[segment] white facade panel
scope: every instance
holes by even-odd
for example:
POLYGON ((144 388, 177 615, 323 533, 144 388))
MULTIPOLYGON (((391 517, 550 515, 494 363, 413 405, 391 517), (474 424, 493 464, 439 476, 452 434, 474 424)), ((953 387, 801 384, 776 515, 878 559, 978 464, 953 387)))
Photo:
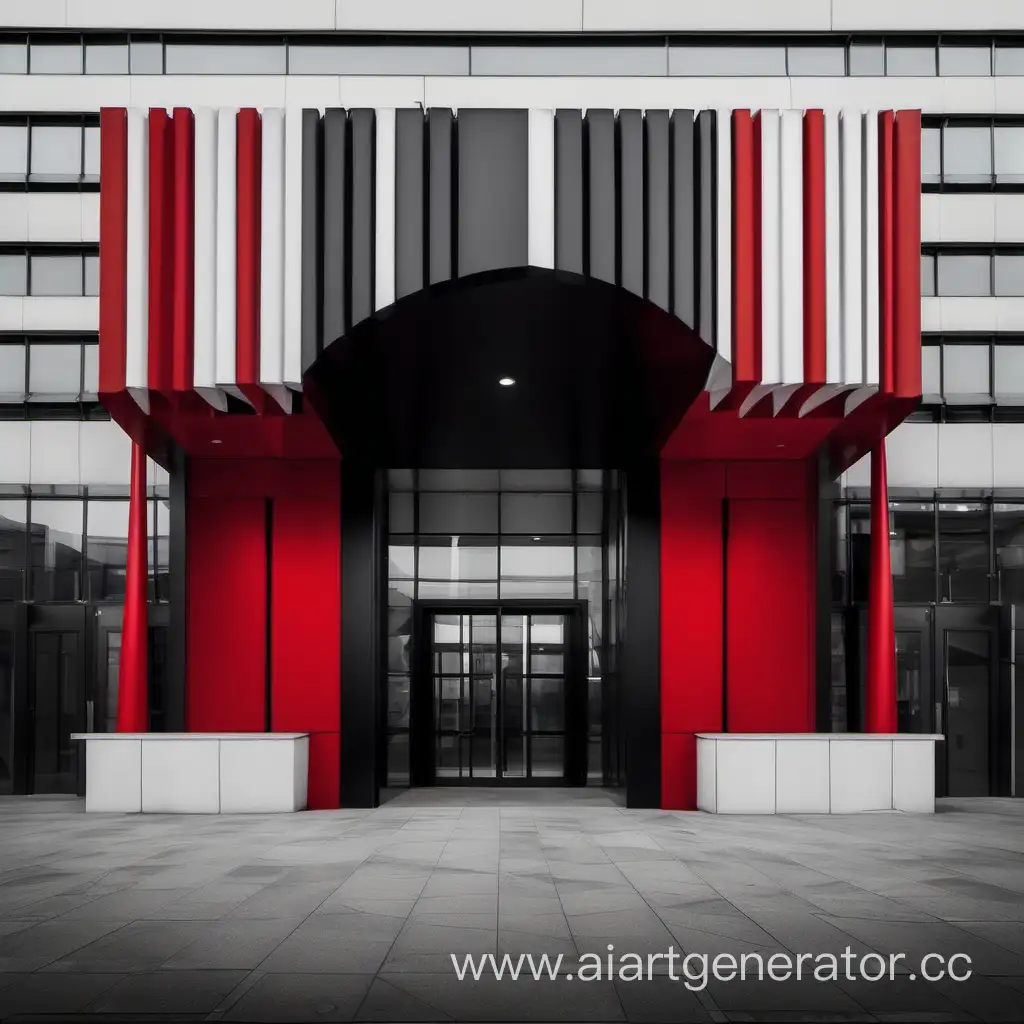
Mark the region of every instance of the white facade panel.
POLYGON ((136 75, 127 77, 131 84, 131 105, 145 108, 154 107, 188 106, 194 108, 199 106, 270 107, 284 107, 286 98, 286 76, 200 75, 136 75))
MULTIPOLYGON (((890 487, 934 488, 938 486, 939 474, 938 468, 939 456, 940 432, 957 428, 962 425, 944 425, 912 422, 901 424, 890 433, 886 440, 888 483, 890 487)), ((849 485, 868 486, 871 478, 866 474, 863 482, 848 480, 849 485)), ((862 460, 865 471, 869 466, 869 458, 862 460)))
POLYGON ((1020 487, 1024 485, 1024 424, 997 423, 992 425, 993 487, 1020 487))
POLYGON ((260 263, 260 383, 276 386, 283 383, 284 322, 284 112, 279 108, 262 110, 261 220, 260 225, 261 258, 260 263))
POLYGON ((93 423, 88 424, 71 421, 40 421, 31 422, 30 460, 28 483, 35 485, 80 485, 80 427, 98 425, 93 423))
POLYGON ((827 110, 824 115, 825 133, 825 173, 826 283, 826 383, 837 384, 842 382, 842 330, 841 219, 841 171, 839 114, 838 110, 827 110))
POLYGON ((783 279, 781 225, 781 127, 779 110, 763 108, 760 112, 761 152, 761 252, 760 256, 761 276, 761 381, 766 384, 782 383, 782 283, 783 279))
POLYGON ((846 384, 860 384, 864 378, 863 351, 863 312, 862 303, 863 269, 863 198, 862 187, 863 119, 859 111, 843 110, 840 121, 841 195, 841 295, 842 317, 842 382, 846 384))
POLYGON ((926 193, 922 196, 922 243, 956 242, 994 242, 996 237, 996 200, 1019 198, 1015 196, 998 196, 991 194, 950 194, 926 193))
MULTIPOLYGON (((421 104, 426 106, 426 96, 425 79, 421 77, 356 76, 337 79, 338 105, 348 108, 357 107, 413 107, 421 104)), ((289 105, 322 107, 335 104, 299 102, 293 96, 294 85, 300 79, 291 77, 288 84, 289 105)))
POLYGON ((302 114, 298 111, 288 111, 285 116, 284 299, 284 333, 283 378, 285 385, 301 390, 302 370, 302 351, 301 346, 302 312, 301 299, 302 275, 302 114))
POLYGON ((99 242, 100 206, 98 193, 81 193, 81 237, 83 242, 99 242))
MULTIPOLYGON (((142 76, 45 75, 16 75, 0 75, 0 111, 30 111, 64 112, 98 111, 102 106, 130 106, 132 102, 132 83, 142 76)), ((6 7, 3 12, 6 19, 6 7)), ((159 76, 152 76, 159 81, 159 76)))
POLYGON ((85 485, 128 485, 130 481, 131 439, 115 421, 86 421, 80 424, 78 460, 80 467, 80 484, 85 485))
POLYGON ((5 27, 57 28, 66 26, 66 0, 5 0, 3 7, 3 22, 5 27))
POLYGON ((173 3, 140 3, 136 0, 66 0, 66 25, 71 28, 149 29, 160 30, 183 29, 214 30, 329 30, 334 28, 335 0, 289 0, 284 4, 270 0, 177 0, 173 3))
POLYGON ((25 298, 18 296, 0 296, 0 331, 23 331, 24 317, 24 308, 25 298))
POLYGON ((676 0, 633 0, 629 4, 618 0, 583 0, 583 28, 588 31, 827 31, 831 28, 830 0, 787 0, 783 3, 766 3, 761 0, 718 0, 714 3, 689 3, 676 0))
POLYGON ((232 387, 236 384, 236 224, 237 218, 236 195, 237 143, 236 109, 223 108, 217 111, 216 254, 215 284, 217 300, 216 311, 215 378, 217 385, 232 387))
POLYGON ((880 360, 879 213, 879 111, 868 111, 864 119, 862 187, 863 191, 863 259, 864 273, 862 286, 864 333, 864 383, 870 386, 878 386, 880 381, 880 360))
POLYGON ((0 193, 0 242, 98 242, 99 222, 99 198, 97 193, 23 192, 0 193))
POLYGON ((520 0, 511 4, 470 0, 379 0, 369 4, 361 0, 336 0, 336 28, 340 30, 371 31, 490 32, 578 32, 584 27, 583 0, 520 0))
POLYGON ((991 488, 993 484, 993 425, 988 423, 968 424, 943 424, 938 432, 938 487, 979 488, 991 488))
POLYGON ((803 246, 803 115, 801 111, 787 110, 782 112, 780 140, 780 205, 781 279, 787 283, 780 293, 781 315, 780 377, 782 385, 795 385, 803 383, 803 330, 804 308, 803 285, 804 279, 803 246))
POLYGON ((0 242, 22 242, 29 239, 28 215, 30 201, 32 194, 20 192, 0 193, 0 242))
POLYGON ((929 32, 961 30, 967 31, 1019 30, 1021 26, 1021 9, 1018 0, 980 0, 970 3, 956 0, 832 0, 832 30, 837 31, 875 31, 890 30, 925 31, 929 32))
POLYGON ((528 262, 532 266, 553 269, 555 252, 555 166, 554 111, 550 109, 530 109, 528 116, 528 262))
POLYGON ((996 297, 958 296, 928 297, 922 299, 922 330, 926 332, 947 331, 998 331, 1019 332, 1024 331, 1024 298, 1005 296, 996 297))
POLYGON ((28 331, 97 331, 99 326, 99 301, 97 296, 31 296, 13 300, 22 304, 21 329, 28 331))
POLYGON ((194 190, 195 206, 194 229, 194 310, 193 385, 200 389, 212 389, 215 384, 216 298, 217 155, 217 124, 215 111, 204 107, 196 110, 194 116, 194 190))
POLYGON ((0 421, 0 484, 23 484, 30 479, 31 431, 36 421, 0 421))
POLYGON ((126 256, 127 278, 125 373, 126 386, 130 389, 146 388, 148 384, 148 159, 148 117, 145 111, 129 108, 127 115, 127 239, 126 256))
MULTIPOLYGON (((798 109, 835 106, 842 106, 863 109, 910 109, 919 108, 928 113, 975 113, 994 110, 998 78, 920 77, 840 77, 820 78, 798 77, 780 80, 789 84, 791 99, 786 105, 798 109)), ((766 83, 772 79, 748 80, 766 83)))
POLYGON ((731 180, 732 152, 731 111, 720 108, 717 112, 717 179, 716 186, 717 222, 716 271, 717 279, 715 341, 716 351, 724 359, 732 363, 732 203, 731 180))

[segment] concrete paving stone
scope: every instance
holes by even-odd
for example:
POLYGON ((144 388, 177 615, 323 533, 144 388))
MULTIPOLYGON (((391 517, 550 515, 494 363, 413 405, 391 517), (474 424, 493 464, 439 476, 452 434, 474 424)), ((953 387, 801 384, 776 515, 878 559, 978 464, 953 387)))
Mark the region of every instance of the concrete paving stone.
POLYGON ((209 926, 207 922, 143 921, 132 922, 48 964, 43 970, 47 972, 109 973, 114 972, 134 973, 154 970, 180 950, 196 941, 209 926))
POLYGON ((222 1019, 255 1022, 351 1021, 364 1001, 375 976, 371 974, 312 974, 300 976, 285 974, 265 974, 226 1011, 222 1019))
POLYGON ((129 976, 117 982, 92 1000, 84 1009, 99 1014, 164 1014, 211 1013, 246 975, 246 971, 155 971, 147 973, 129 976))
POLYGON ((116 973, 63 974, 55 976, 48 974, 33 973, 10 977, 14 980, 0 988, 0 1019, 24 1015, 75 1013, 79 1012, 103 993, 122 980, 124 975, 116 973))
POLYGON ((316 910, 338 887, 332 882, 267 885, 254 895, 239 903, 226 915, 226 919, 265 919, 282 918, 287 919, 304 917, 316 910))
POLYGON ((398 1024, 398 1022, 419 1022, 448 1021, 454 1019, 438 1008, 407 992, 381 977, 376 977, 373 982, 355 1017, 355 1021, 382 1022, 386 1024, 398 1024))
POLYGON ((13 972, 34 971, 70 953, 123 926, 125 922, 91 921, 47 921, 0 938, 0 972, 13 972))
POLYGON ((248 970, 256 968, 300 926, 301 919, 272 918, 243 920, 223 919, 207 926, 196 940, 178 949, 163 962, 164 969, 218 970, 243 969, 248 970))
POLYGON ((627 1020, 639 1024, 708 1024, 717 1019, 701 1002, 697 994, 686 989, 682 981, 674 981, 664 975, 638 981, 615 981, 614 986, 627 1020))

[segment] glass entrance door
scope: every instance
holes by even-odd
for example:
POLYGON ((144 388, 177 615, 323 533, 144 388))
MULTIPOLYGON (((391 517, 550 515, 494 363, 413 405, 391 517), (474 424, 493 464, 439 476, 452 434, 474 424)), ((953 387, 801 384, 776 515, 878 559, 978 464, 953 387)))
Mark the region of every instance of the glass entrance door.
POLYGON ((490 605, 447 609, 431 608, 425 613, 423 632, 428 655, 427 687, 416 686, 421 699, 429 694, 431 714, 417 716, 430 730, 428 780, 436 783, 537 784, 577 782, 580 733, 585 737, 585 701, 580 708, 578 697, 586 692, 579 682, 578 611, 572 608, 526 608, 490 605))

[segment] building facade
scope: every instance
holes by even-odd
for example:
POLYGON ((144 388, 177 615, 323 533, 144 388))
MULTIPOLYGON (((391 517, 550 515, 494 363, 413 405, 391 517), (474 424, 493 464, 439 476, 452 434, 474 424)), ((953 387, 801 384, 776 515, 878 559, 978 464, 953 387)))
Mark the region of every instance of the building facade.
POLYGON ((869 452, 886 439, 899 729, 946 735, 935 776, 940 795, 1017 794, 1016 608, 1023 599, 1024 433, 1024 59, 1024 18, 1004 2, 936 13, 930 3, 721 3, 706 11, 675 4, 564 0, 505 9, 461 2, 164 5, 8 3, 0 77, 0 792, 78 792, 84 776, 71 732, 116 727, 134 441, 150 458, 147 485, 134 487, 134 508, 146 512, 148 723, 153 730, 309 730, 311 805, 374 804, 386 786, 483 783, 623 785, 633 806, 693 807, 696 732, 860 730, 865 724, 871 530, 869 452))

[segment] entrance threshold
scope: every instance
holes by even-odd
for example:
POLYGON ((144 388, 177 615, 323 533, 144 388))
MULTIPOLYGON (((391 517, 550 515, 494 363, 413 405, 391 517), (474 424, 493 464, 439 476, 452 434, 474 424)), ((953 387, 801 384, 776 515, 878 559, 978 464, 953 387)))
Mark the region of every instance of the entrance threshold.
POLYGON ((524 787, 441 786, 429 787, 382 789, 380 795, 381 805, 412 807, 528 807, 562 806, 606 808, 611 807, 625 807, 625 791, 620 789, 596 787, 524 787))

